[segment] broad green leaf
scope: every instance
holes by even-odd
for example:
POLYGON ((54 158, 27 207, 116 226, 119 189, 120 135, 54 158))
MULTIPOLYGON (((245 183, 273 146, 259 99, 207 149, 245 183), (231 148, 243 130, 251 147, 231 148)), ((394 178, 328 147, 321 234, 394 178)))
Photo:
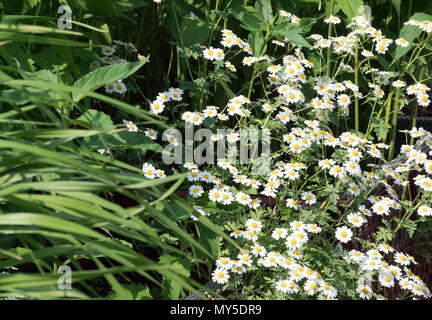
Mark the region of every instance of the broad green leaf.
POLYGON ((251 45, 254 57, 255 56, 262 56, 264 53, 266 49, 266 47, 264 44, 264 40, 262 35, 261 32, 258 32, 254 31, 256 32, 251 32, 248 39, 248 43, 251 45))
POLYGON ((87 12, 104 15, 111 16, 122 17, 120 18, 126 19, 132 23, 136 23, 117 8, 114 1, 106 0, 71 0, 67 3, 73 8, 78 8, 87 12))
POLYGON ((30 55, 25 52, 23 48, 19 45, 14 43, 10 43, 0 47, 0 54, 6 61, 9 65, 16 65, 22 70, 31 72, 35 71, 34 60, 30 55))
POLYGON ((144 7, 149 5, 149 3, 144 0, 111 0, 109 1, 113 2, 120 11, 125 12, 133 10, 139 8, 144 7))
POLYGON ((244 9, 239 12, 233 12, 233 13, 236 18, 242 22, 242 27, 247 30, 252 31, 261 31, 265 29, 265 26, 258 17, 258 13, 257 15, 256 12, 255 8, 252 8, 252 10, 248 10, 246 6, 242 8, 244 9))
POLYGON ((192 208, 186 207, 184 207, 180 199, 170 199, 170 200, 165 206, 168 211, 172 214, 175 221, 180 220, 184 220, 191 217, 190 213, 191 209, 192 208))
POLYGON ((42 0, 10 0, 6 1, 1 1, 5 3, 5 7, 8 11, 22 13, 24 14, 36 6, 42 0))
MULTIPOLYGON (((79 79, 75 82, 74 87, 88 91, 93 91, 109 83, 126 78, 137 71, 139 69, 148 61, 148 57, 147 59, 143 61, 122 63, 118 64, 114 64, 98 68, 79 79)), ((84 98, 84 94, 73 93, 73 100, 77 102, 84 98)))
POLYGON ((272 18, 273 20, 272 8, 270 0, 259 0, 255 2, 255 7, 261 20, 267 22, 271 22, 272 18))
MULTIPOLYGON (((422 29, 416 26, 404 25, 400 32, 399 37, 404 39, 409 42, 408 46, 406 47, 397 46, 396 49, 394 58, 391 64, 392 65, 404 56, 411 50, 413 43, 418 36, 422 33, 422 29)), ((422 21, 427 20, 432 22, 432 16, 422 13, 415 13, 410 19, 422 21)))
POLYGON ((336 0, 336 2, 347 17, 350 20, 354 17, 361 14, 358 9, 364 4, 362 0, 336 0))
POLYGON ((399 16, 400 16, 401 2, 401 0, 392 0, 392 2, 395 8, 398 15, 399 16))
POLYGON ((304 37, 294 31, 290 31, 285 29, 281 29, 274 33, 281 36, 286 37, 294 44, 298 46, 307 47, 305 48, 309 48, 313 47, 308 43, 306 39, 302 38, 304 37))
POLYGON ((206 42, 211 32, 211 26, 207 22, 193 19, 184 19, 181 25, 181 33, 180 35, 181 39, 178 39, 178 43, 185 47, 191 46, 196 43, 201 44, 206 42))
POLYGON ((115 126, 111 119, 108 115, 101 111, 90 109, 86 111, 86 112, 76 119, 77 122, 85 126, 90 129, 101 130, 110 130, 115 129, 115 126))

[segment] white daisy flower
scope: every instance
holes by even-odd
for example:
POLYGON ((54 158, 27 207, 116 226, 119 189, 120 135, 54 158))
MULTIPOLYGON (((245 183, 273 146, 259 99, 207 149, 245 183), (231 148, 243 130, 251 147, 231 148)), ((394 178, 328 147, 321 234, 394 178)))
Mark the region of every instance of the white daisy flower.
POLYGON ((340 242, 345 243, 349 242, 351 239, 353 235, 353 233, 350 229, 345 226, 341 227, 339 227, 336 229, 335 236, 340 242))
POLYGON ((217 268, 219 269, 215 269, 212 274, 212 278, 213 282, 220 283, 218 284, 223 284, 227 283, 230 278, 228 271, 224 270, 226 269, 221 269, 217 268))
POLYGON ((198 185, 192 185, 189 189, 189 195, 195 198, 196 198, 200 197, 203 193, 204 191, 202 187, 198 185))

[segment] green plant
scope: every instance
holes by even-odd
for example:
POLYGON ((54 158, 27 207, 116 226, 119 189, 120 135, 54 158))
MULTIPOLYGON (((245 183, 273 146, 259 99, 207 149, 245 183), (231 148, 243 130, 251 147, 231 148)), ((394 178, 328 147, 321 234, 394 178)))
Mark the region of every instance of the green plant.
MULTIPOLYGON (((214 254, 190 236, 190 232, 177 220, 183 215, 193 214, 194 209, 179 198, 168 198, 186 175, 177 175, 150 181, 144 178, 140 167, 115 159, 120 153, 129 150, 141 155, 161 153, 161 147, 145 136, 139 136, 114 124, 108 115, 95 109, 94 102, 103 103, 124 115, 131 115, 145 123, 163 127, 167 125, 156 117, 130 104, 95 92, 99 87, 135 74, 147 61, 114 64, 88 73, 88 65, 96 55, 88 49, 89 43, 84 33, 59 30, 52 26, 52 20, 39 17, 5 15, 1 21, 2 37, 0 55, 4 63, 0 72, 1 100, 0 143, 1 179, 0 231, 1 235, 0 268, 8 271, 0 276, 0 295, 42 299, 108 297, 112 299, 131 299, 178 298, 202 286, 191 278, 192 263, 204 263, 203 259, 213 259, 214 254), (72 269, 73 290, 62 290, 57 284, 60 276, 56 271, 64 264, 72 269), (86 53, 84 61, 74 59, 73 52, 86 53), (36 36, 27 32, 53 34, 54 38, 36 36), (36 21, 47 25, 25 25, 22 21, 36 21), (71 41, 70 36, 81 36, 71 41), (87 71, 80 67, 83 61, 87 71)), ((209 235, 224 235, 213 224, 204 218, 200 218, 209 235)), ((79 25, 97 32, 103 31, 83 24, 79 25)))

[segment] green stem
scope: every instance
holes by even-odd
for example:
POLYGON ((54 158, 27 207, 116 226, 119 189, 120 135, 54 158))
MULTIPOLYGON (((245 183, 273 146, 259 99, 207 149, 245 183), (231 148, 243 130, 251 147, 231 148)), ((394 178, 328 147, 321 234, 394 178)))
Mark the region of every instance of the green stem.
POLYGON ((322 169, 318 171, 314 174, 308 179, 304 182, 302 186, 298 189, 297 194, 298 195, 303 188, 306 184, 306 183, 312 179, 318 174, 324 170, 322 169))
MULTIPOLYGON (((331 65, 331 46, 327 48, 327 65, 326 76, 327 78, 330 77, 331 65)), ((329 23, 328 28, 328 37, 329 41, 332 35, 332 30, 333 26, 332 23, 329 23)), ((333 15, 334 9, 334 0, 331 0, 330 9, 330 14, 333 15)))
POLYGON ((256 68, 254 63, 254 68, 253 73, 251 79, 250 85, 248 91, 247 98, 250 99, 251 97, 252 90, 255 78, 256 78, 256 68))
MULTIPOLYGON (((359 131, 359 99, 357 95, 355 97, 355 130, 358 131, 359 131)), ((358 46, 356 46, 355 53, 355 85, 358 86, 359 78, 358 76, 359 72, 359 67, 358 50, 358 46)))
MULTIPOLYGON (((422 204, 421 200, 413 209, 408 212, 407 211, 402 219, 401 219, 396 228, 393 232, 394 232, 394 235, 402 226, 404 221, 408 220, 411 216, 422 204)), ((417 198, 413 201, 415 202, 415 201, 417 198)))
MULTIPOLYGON (((414 109, 412 110, 411 119, 411 128, 417 127, 416 126, 417 117, 418 113, 418 109, 419 105, 417 101, 416 101, 414 105, 414 109)), ((423 78, 423 76, 426 70, 426 66, 423 66, 420 72, 418 82, 421 82, 423 78)), ((414 142, 414 137, 411 137, 410 144, 412 145, 414 142)))
POLYGON ((389 162, 393 157, 395 145, 395 140, 397 129, 397 118, 399 110, 400 90, 398 90, 396 94, 393 109, 392 122, 392 126, 390 138, 390 146, 389 151, 388 158, 389 162))
MULTIPOLYGON (((384 120, 387 125, 389 122, 390 115, 391 111, 392 98, 394 93, 394 91, 391 91, 389 94, 386 106, 385 115, 385 116, 384 120)), ((382 137, 382 142, 385 143, 387 139, 387 130, 382 137)))

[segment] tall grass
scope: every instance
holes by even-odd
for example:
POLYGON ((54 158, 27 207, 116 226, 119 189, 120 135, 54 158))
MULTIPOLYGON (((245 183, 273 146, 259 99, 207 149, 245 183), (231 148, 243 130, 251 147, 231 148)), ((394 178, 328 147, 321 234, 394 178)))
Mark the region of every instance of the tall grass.
MULTIPOLYGON (((88 33, 58 30, 51 18, 20 15, 4 17, 0 27, 0 55, 2 62, 0 73, 0 217, 0 270, 6 270, 0 277, 0 297, 19 297, 44 299, 59 298, 104 298, 131 299, 133 290, 139 289, 141 298, 180 298, 203 287, 190 277, 192 261, 206 265, 206 261, 214 259, 213 253, 192 237, 193 229, 179 218, 178 214, 196 215, 195 211, 184 201, 171 194, 185 178, 184 173, 157 180, 145 180, 140 168, 116 159, 110 152, 103 155, 88 149, 83 142, 85 137, 99 137, 102 141, 124 129, 102 130, 79 125, 74 116, 82 114, 96 101, 109 105, 117 111, 161 128, 167 127, 163 121, 128 103, 94 92, 99 87, 73 84, 83 74, 72 54, 74 47, 89 48, 91 41, 88 33), (66 77, 64 73, 39 69, 31 59, 43 48, 49 53, 63 54, 62 59, 74 72, 66 77), (73 290, 63 290, 58 287, 58 267, 66 264, 72 268, 73 290), (169 242, 160 237, 166 233, 175 240, 169 242), (14 58, 12 52, 20 53, 14 58)), ((201 223, 217 236, 229 238, 207 219, 199 216, 201 223)), ((103 31, 88 25, 79 24, 82 28, 96 32, 103 31)))

